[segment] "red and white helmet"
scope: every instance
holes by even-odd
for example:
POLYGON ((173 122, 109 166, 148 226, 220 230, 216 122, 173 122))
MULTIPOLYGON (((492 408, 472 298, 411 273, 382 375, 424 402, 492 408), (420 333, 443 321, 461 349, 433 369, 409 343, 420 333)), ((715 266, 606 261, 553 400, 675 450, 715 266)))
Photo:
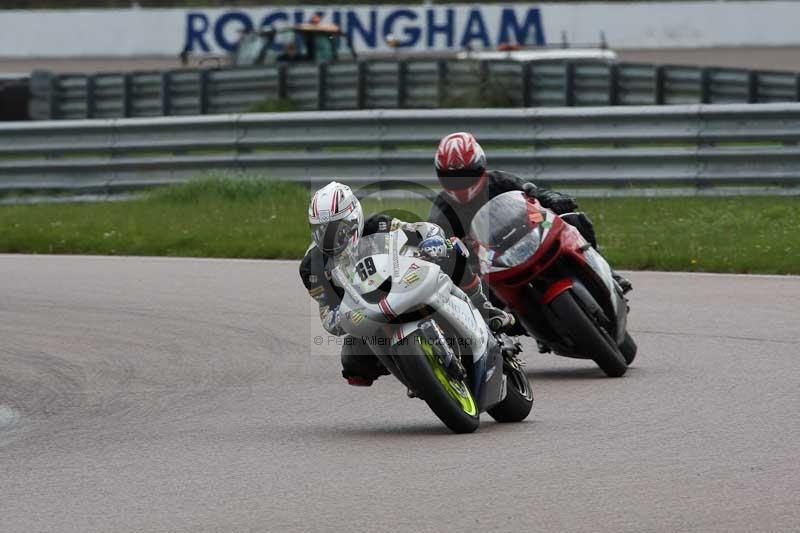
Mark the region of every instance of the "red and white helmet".
POLYGON ((311 201, 308 212, 308 217, 314 243, 325 254, 335 256, 340 254, 357 243, 364 230, 364 218, 361 204, 349 187, 334 181, 315 192, 311 201))
POLYGON ((446 136, 440 142, 435 157, 435 166, 439 180, 445 193, 455 201, 464 204, 469 202, 481 192, 486 184, 486 157, 482 148, 471 133, 465 132, 457 132, 446 136))

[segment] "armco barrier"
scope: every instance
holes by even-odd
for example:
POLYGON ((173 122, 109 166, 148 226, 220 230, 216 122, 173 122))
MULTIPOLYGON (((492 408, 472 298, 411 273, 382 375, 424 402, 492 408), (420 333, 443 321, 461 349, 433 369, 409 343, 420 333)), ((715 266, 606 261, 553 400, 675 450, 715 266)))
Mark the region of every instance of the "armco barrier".
POLYGON ((188 115, 244 112, 267 100, 291 100, 299 110, 448 108, 484 102, 511 107, 642 105, 707 103, 761 103, 798 101, 800 97, 800 79, 796 73, 622 63, 544 62, 441 60, 408 60, 404 61, 368 61, 325 64, 295 64, 242 68, 83 75, 70 74, 60 75, 39 71, 32 73, 30 115, 34 120, 188 115))
POLYGON ((764 104, 465 110, 311 112, 264 114, 235 114, 187 117, 57 121, 0 124, 0 189, 127 189, 181 181, 213 171, 264 175, 278 179, 317 182, 339 177, 357 182, 393 178, 432 179, 432 157, 439 137, 453 131, 473 131, 487 149, 491 166, 520 174, 541 183, 612 186, 687 185, 700 187, 735 184, 800 185, 800 104, 764 104))

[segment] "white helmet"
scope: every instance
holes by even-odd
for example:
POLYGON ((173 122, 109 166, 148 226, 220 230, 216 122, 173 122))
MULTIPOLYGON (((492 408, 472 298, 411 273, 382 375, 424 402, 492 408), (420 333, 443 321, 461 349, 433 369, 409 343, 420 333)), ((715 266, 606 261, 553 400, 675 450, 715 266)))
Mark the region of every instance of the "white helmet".
POLYGON ((348 186, 333 181, 315 193, 311 201, 308 212, 308 217, 314 243, 323 253, 335 256, 340 254, 357 243, 364 230, 364 218, 362 208, 359 201, 348 186))

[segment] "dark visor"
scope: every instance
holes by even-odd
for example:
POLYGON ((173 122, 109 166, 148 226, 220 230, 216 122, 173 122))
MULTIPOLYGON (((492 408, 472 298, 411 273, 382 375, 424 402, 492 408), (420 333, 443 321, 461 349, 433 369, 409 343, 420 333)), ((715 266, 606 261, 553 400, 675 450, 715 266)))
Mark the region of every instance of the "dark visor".
POLYGON ((444 188, 451 190, 456 190, 469 188, 479 182, 483 174, 482 171, 476 175, 471 175, 469 171, 462 169, 461 170, 443 171, 438 171, 439 181, 444 188))
POLYGON ((348 243, 358 228, 358 224, 356 220, 339 220, 337 221, 332 221, 326 224, 312 225, 312 231, 315 243, 319 246, 324 253, 331 255, 338 255, 347 247, 348 243))

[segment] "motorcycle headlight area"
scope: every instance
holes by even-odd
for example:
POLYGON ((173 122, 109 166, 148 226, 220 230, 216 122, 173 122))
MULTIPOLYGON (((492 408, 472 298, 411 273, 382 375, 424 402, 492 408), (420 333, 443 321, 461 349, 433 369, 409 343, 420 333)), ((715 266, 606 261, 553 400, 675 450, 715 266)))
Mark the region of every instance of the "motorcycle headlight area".
POLYGON ((513 245, 499 255, 494 262, 497 266, 509 268, 521 264, 532 256, 540 246, 541 242, 541 237, 538 231, 533 230, 529 232, 513 245))

